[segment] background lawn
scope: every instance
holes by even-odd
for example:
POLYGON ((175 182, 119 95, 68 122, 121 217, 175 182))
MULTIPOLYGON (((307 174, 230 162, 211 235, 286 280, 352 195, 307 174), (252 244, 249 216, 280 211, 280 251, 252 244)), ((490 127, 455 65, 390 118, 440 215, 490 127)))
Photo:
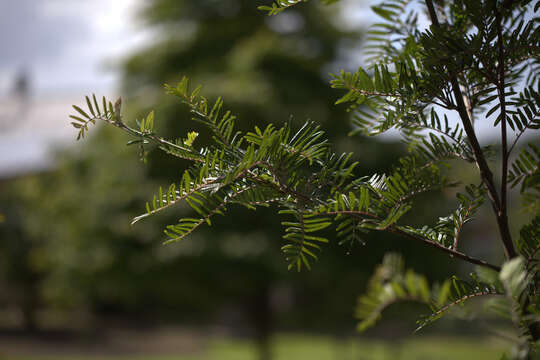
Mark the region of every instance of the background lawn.
MULTIPOLYGON (((273 347, 273 354, 276 360, 294 359, 327 360, 381 360, 386 359, 413 360, 451 360, 460 359, 489 360, 499 358, 508 346, 504 342, 494 339, 468 339, 453 337, 417 337, 402 341, 392 342, 377 340, 351 338, 342 341, 326 336, 282 335, 275 336, 273 347)), ((86 360, 191 360, 199 359, 204 360, 246 360, 257 359, 257 353, 255 347, 248 341, 236 339, 216 339, 208 342, 206 346, 195 352, 186 354, 165 354, 155 355, 151 354, 137 355, 113 354, 88 356, 84 355, 68 354, 40 356, 38 347, 34 349, 25 349, 25 353, 35 352, 37 355, 6 356, 0 355, 0 359, 21 360, 51 360, 55 359, 86 360)))

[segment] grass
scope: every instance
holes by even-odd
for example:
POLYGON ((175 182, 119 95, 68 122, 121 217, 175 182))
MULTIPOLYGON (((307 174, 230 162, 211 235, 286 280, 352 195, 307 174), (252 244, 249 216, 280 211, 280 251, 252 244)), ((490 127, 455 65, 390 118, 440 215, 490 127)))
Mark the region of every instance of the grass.
MULTIPOLYGON (((316 360, 416 360, 456 360, 484 360, 500 358, 503 351, 507 349, 507 344, 488 339, 444 337, 416 337, 408 340, 397 342, 351 338, 344 340, 323 336, 283 335, 275 336, 273 344, 273 360, 303 359, 316 360)), ((78 355, 32 356, 14 356, 4 357, 0 354, 0 359, 21 360, 145 360, 253 360, 257 359, 257 352, 255 346, 247 340, 229 339, 211 340, 206 348, 195 354, 145 355, 127 356, 123 355, 93 356, 78 355)))

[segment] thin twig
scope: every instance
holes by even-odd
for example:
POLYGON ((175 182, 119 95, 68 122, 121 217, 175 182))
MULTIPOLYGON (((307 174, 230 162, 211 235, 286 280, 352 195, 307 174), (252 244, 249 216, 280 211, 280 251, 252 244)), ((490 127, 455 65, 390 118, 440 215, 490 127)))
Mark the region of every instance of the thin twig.
POLYGON ((492 269, 498 271, 502 270, 499 266, 489 263, 486 261, 472 257, 456 250, 448 248, 437 242, 429 240, 425 238, 415 235, 394 227, 390 227, 389 230, 394 233, 402 235, 418 241, 421 241, 426 244, 436 248, 453 256, 461 259, 473 264, 484 266, 492 269))
MULTIPOLYGON (((498 266, 483 260, 472 257, 451 248, 448 248, 439 243, 414 234, 412 234, 396 227, 391 226, 386 229, 391 232, 414 240, 423 242, 425 244, 436 248, 453 256, 454 257, 459 258, 473 264, 488 267, 499 272, 502 269, 498 266)), ((323 213, 326 215, 348 215, 358 217, 362 216, 371 218, 377 220, 381 219, 375 214, 363 211, 344 210, 342 211, 332 211, 323 213)))

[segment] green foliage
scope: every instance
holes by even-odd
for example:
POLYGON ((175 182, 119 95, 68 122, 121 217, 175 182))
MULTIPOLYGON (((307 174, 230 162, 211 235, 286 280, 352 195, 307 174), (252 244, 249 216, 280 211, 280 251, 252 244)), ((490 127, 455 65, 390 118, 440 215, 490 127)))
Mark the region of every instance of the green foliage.
MULTIPOLYGON (((304 2, 306 2, 309 0, 274 0, 270 6, 263 5, 258 7, 259 10, 266 11, 270 15, 276 15, 289 8, 304 2)), ((327 5, 338 2, 340 0, 323 0, 320 2, 327 5)))
POLYGON ((522 148, 518 157, 513 162, 509 171, 508 179, 512 187, 514 187, 521 183, 520 191, 522 195, 522 203, 525 209, 529 210, 532 213, 537 213, 540 209, 540 149, 532 143, 528 143, 528 148, 522 148))
POLYGON ((370 281, 366 294, 359 298, 355 313, 360 322, 357 329, 363 331, 372 326, 379 320, 384 309, 397 302, 404 301, 410 301, 422 303, 428 306, 432 312, 429 316, 423 317, 418 323, 418 330, 441 317, 455 306, 461 306, 468 300, 482 296, 503 295, 502 290, 495 285, 482 282, 474 273, 471 281, 467 282, 455 276, 438 286, 430 287, 426 278, 412 270, 405 270, 404 263, 399 255, 391 253, 386 255, 382 263, 376 270, 374 275, 370 281))
POLYGON ((540 248, 540 215, 537 215, 530 224, 526 225, 521 229, 520 236, 516 244, 518 249, 523 256, 530 260, 533 259, 540 248))
MULTIPOLYGON (((165 193, 161 188, 139 220, 184 200, 199 216, 195 218, 184 218, 165 230, 171 241, 180 240, 205 223, 210 224, 214 215, 223 215, 231 204, 241 204, 251 209, 276 204, 281 214, 294 218, 283 222, 285 244, 282 248, 291 269, 309 268, 324 244, 329 242, 329 227, 333 227, 341 244, 362 241, 359 234, 372 231, 384 231, 426 244, 454 257, 485 268, 466 281, 453 276, 439 286, 430 286, 425 277, 404 268, 400 259, 393 255, 386 258, 370 283, 367 294, 360 298, 357 312, 362 330, 374 324, 385 307, 400 300, 420 301, 431 308, 432 314, 418 323, 422 327, 469 299, 490 295, 505 296, 512 320, 527 340, 526 352, 531 354, 536 350, 532 343, 540 338, 538 284, 538 218, 522 229, 520 240, 513 240, 509 227, 507 191, 520 183, 525 206, 535 211, 538 199, 538 177, 539 155, 537 147, 531 144, 510 164, 512 151, 526 130, 538 130, 538 18, 528 19, 527 13, 539 11, 539 1, 532 7, 532 2, 460 0, 450 3, 425 0, 431 26, 423 30, 418 27, 416 10, 408 7, 408 1, 390 0, 372 8, 381 20, 370 33, 368 64, 354 72, 342 71, 331 80, 331 87, 347 91, 335 104, 347 104, 352 116, 353 134, 378 135, 394 128, 400 131, 410 151, 391 171, 367 176, 357 174, 351 154, 335 153, 318 126, 309 121, 297 130, 290 122, 279 126, 271 125, 248 132, 236 131, 234 115, 224 110, 221 98, 212 103, 200 93, 200 87, 191 90, 186 77, 176 86, 167 86, 167 92, 178 97, 189 108, 194 119, 205 126, 213 139, 207 147, 197 148, 180 140, 166 140, 143 128, 139 131, 128 127, 110 105, 106 114, 94 115, 89 101, 90 116, 80 108, 74 109, 85 118, 84 123, 104 120, 145 141, 153 142, 169 154, 194 162, 177 185, 171 185, 165 193), (460 233, 487 199, 491 206, 506 257, 502 267, 458 250, 460 233), (463 185, 463 191, 457 194, 457 208, 431 226, 418 227, 411 219, 419 195, 463 185), (473 122, 493 116, 493 126, 501 128, 501 177, 494 177, 488 161, 491 152, 478 142, 473 122), (479 170, 480 184, 460 184, 449 160, 474 163, 479 170), (459 124, 451 125, 447 112, 459 117, 459 124), (509 130, 514 131, 514 141, 509 145, 509 130)), ((273 16, 303 1, 277 1, 261 8, 273 16)))
MULTIPOLYGON (((239 202, 249 207, 263 206, 268 202, 278 202, 284 207, 291 207, 291 194, 298 194, 297 190, 317 187, 318 192, 330 192, 333 184, 341 184, 350 177, 355 164, 349 164, 349 156, 328 155, 328 142, 319 140, 323 134, 318 127, 308 123, 293 135, 289 125, 276 129, 270 125, 263 132, 256 127, 255 132, 244 135, 234 129, 234 118, 229 111, 222 111, 223 103, 220 98, 210 107, 206 98, 199 95, 200 86, 191 91, 186 77, 175 87, 167 86, 168 92, 180 98, 188 105, 195 120, 206 125, 213 135, 214 146, 198 150, 182 147, 176 143, 156 137, 144 124, 153 123, 153 114, 142 121, 140 131, 128 127, 119 118, 114 121, 109 121, 112 115, 108 113, 91 118, 87 121, 103 120, 121 128, 143 140, 152 141, 165 151, 177 157, 195 161, 194 166, 185 171, 179 184, 171 184, 165 193, 162 188, 147 205, 147 213, 134 219, 133 223, 184 200, 199 214, 199 218, 183 218, 177 224, 168 226, 165 232, 170 238, 167 242, 180 240, 204 223, 211 224, 211 219, 214 215, 223 214, 227 205, 239 202), (326 169, 326 176, 316 179, 302 177, 308 168, 326 169)), ((283 247, 291 264, 300 268, 302 263, 309 266, 306 256, 316 257, 306 246, 317 247, 311 241, 324 242, 328 240, 303 234, 323 229, 320 224, 314 229, 312 220, 307 220, 307 225, 300 214, 300 229, 292 223, 285 223, 288 227, 284 238, 292 243, 283 247)), ((308 196, 304 195, 303 201, 311 202, 308 196)))
POLYGON ((111 120, 114 113, 112 103, 108 103, 104 96, 102 99, 102 108, 100 109, 95 95, 93 93, 92 98, 92 102, 87 95, 86 102, 91 116, 79 107, 75 105, 72 107, 77 111, 78 115, 69 115, 76 122, 71 122, 72 126, 79 130, 77 137, 77 141, 83 138, 88 129, 89 124, 95 124, 95 117, 100 117, 104 116, 111 120))
MULTIPOLYGON (((122 309, 125 317, 143 314, 155 315, 165 322, 190 321, 197 324, 213 324, 231 305, 241 307, 242 326, 253 327, 253 336, 260 330, 273 331, 272 326, 290 326, 317 331, 332 329, 340 330, 354 321, 350 315, 355 295, 368 276, 375 258, 358 269, 352 256, 343 260, 340 247, 325 246, 324 257, 319 256, 327 277, 350 276, 352 269, 359 280, 356 287, 336 287, 318 280, 320 268, 292 277, 280 255, 280 220, 291 220, 275 216, 273 208, 263 206, 267 191, 237 194, 236 201, 250 197, 262 204, 257 212, 249 212, 243 204, 227 206, 227 217, 217 216, 211 218, 212 228, 203 223, 184 243, 161 246, 160 230, 184 217, 199 218, 198 214, 183 200, 145 221, 140 220, 131 229, 127 220, 145 212, 145 200, 152 204, 154 192, 157 200, 160 185, 164 195, 172 182, 178 188, 184 169, 192 163, 155 149, 154 143, 134 135, 132 146, 122 151, 136 163, 137 150, 147 162, 136 169, 145 173, 143 178, 133 178, 130 172, 121 172, 125 159, 115 153, 123 148, 103 135, 110 132, 121 141, 127 136, 111 126, 100 127, 99 123, 85 139, 78 157, 97 163, 101 171, 117 176, 118 186, 93 187, 93 169, 83 173, 75 179, 81 188, 91 187, 101 193, 99 197, 68 197, 65 202, 88 206, 88 223, 74 235, 60 234, 57 243, 67 242, 70 253, 98 252, 104 248, 107 256, 117 260, 101 271, 75 272, 66 288, 85 302, 90 314, 101 314, 102 309, 122 309), (321 301, 300 307, 293 306, 277 313, 273 308, 264 311, 266 298, 258 295, 283 289, 299 300, 308 292, 317 293, 321 301), (125 197, 126 209, 111 216, 113 210, 103 198, 114 198, 138 192, 140 201, 125 197), (106 235, 112 221, 123 230, 124 237, 106 235), (94 221, 94 213, 107 214, 106 221, 94 221), (100 156, 89 157, 98 146, 103 149, 100 156), (124 279, 130 275, 138 278, 132 282, 124 279), (141 186, 126 188, 133 181, 141 186), (169 285, 182 282, 182 287, 169 285), (110 286, 111 282, 126 285, 110 286)), ((361 32, 339 29, 333 16, 315 2, 294 9, 301 26, 292 33, 283 33, 273 25, 274 18, 263 22, 264 15, 257 11, 252 0, 149 0, 142 4, 141 19, 149 22, 156 34, 146 46, 140 48, 122 63, 122 115, 129 126, 141 131, 136 119, 143 120, 155 109, 154 132, 170 138, 173 143, 180 137, 183 146, 188 134, 194 130, 200 134, 192 145, 198 150, 212 144, 212 133, 201 123, 187 120, 189 108, 163 90, 163 83, 176 84, 179 74, 188 73, 195 81, 204 83, 204 94, 213 104, 220 95, 239 118, 234 121, 237 129, 255 132, 254 125, 264 130, 270 120, 291 118, 291 125, 297 130, 306 117, 321 125, 332 144, 340 151, 350 151, 351 144, 346 136, 348 121, 345 109, 335 109, 329 99, 334 91, 327 86, 324 66, 342 58, 338 51, 342 39, 358 39, 361 32), (289 51, 314 42, 321 48, 318 52, 289 51)), ((394 161, 404 147, 395 140, 384 145, 367 140, 361 145, 372 154, 358 172, 370 172, 374 163, 394 161)), ((74 217, 50 210, 44 217, 55 229, 74 217)), ((433 277, 440 277, 450 265, 446 262, 433 277)), ((80 161, 71 160, 70 170, 79 171, 80 161)), ((51 197, 63 191, 60 187, 52 186, 51 197)), ((406 253, 421 259, 423 251, 414 253, 412 249, 406 253)), ((372 244, 373 251, 382 252, 382 245, 372 244)), ((67 290, 63 296, 75 299, 67 290)), ((363 251, 354 247, 350 252, 363 251)))
MULTIPOLYGON (((168 92, 178 97, 190 108, 194 120, 207 126, 213 135, 214 146, 199 149, 182 147, 179 141, 165 140, 144 129, 140 131, 127 127, 120 118, 110 122, 111 113, 88 121, 104 120, 144 140, 155 143, 166 152, 183 159, 194 160, 194 165, 184 172, 178 184, 172 183, 165 192, 162 188, 146 206, 147 213, 135 218, 133 223, 185 200, 200 217, 181 219, 178 224, 170 225, 165 231, 169 242, 182 239, 204 223, 210 224, 213 216, 223 214, 229 204, 240 203, 250 207, 257 207, 271 202, 285 208, 281 213, 294 216, 297 222, 284 222, 287 244, 282 248, 291 268, 310 267, 310 259, 318 258, 313 251, 321 249, 319 243, 328 242, 327 238, 310 234, 324 229, 333 221, 336 225, 337 235, 344 241, 357 241, 357 233, 366 229, 387 230, 419 237, 423 241, 450 248, 443 240, 441 234, 448 238, 449 230, 440 224, 430 231, 397 225, 398 220, 411 209, 413 198, 419 194, 451 185, 441 174, 439 169, 430 163, 417 166, 417 155, 401 159, 401 165, 390 174, 352 180, 357 163, 350 161, 351 154, 337 154, 330 152, 327 141, 322 139, 323 133, 318 127, 308 122, 294 134, 289 124, 277 129, 270 125, 263 131, 258 128, 244 135, 234 129, 234 116, 222 109, 223 103, 220 98, 210 107, 206 98, 199 94, 201 88, 190 89, 186 77, 175 87, 167 86, 168 92)), ((458 211, 454 216, 457 230, 450 244, 453 244, 461 226, 468 218, 458 211)), ((149 115, 145 123, 153 122, 153 115, 149 115)))

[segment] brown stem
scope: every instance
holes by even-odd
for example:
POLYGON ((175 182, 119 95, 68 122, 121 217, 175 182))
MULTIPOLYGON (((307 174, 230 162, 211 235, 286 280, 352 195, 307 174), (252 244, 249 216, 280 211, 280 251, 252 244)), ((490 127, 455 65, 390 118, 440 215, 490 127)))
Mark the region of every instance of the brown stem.
POLYGON ((426 239, 422 237, 416 236, 405 231, 401 230, 397 228, 389 228, 389 231, 400 235, 408 237, 414 240, 421 241, 426 244, 436 248, 453 256, 461 259, 473 264, 488 267, 496 271, 500 271, 501 269, 500 267, 479 259, 471 257, 461 252, 446 247, 439 243, 432 241, 426 239))
MULTIPOLYGON (((478 166, 482 180, 486 185, 491 204, 496 217, 500 235, 504 246, 505 254, 508 259, 517 256, 512 240, 508 226, 507 217, 504 217, 501 211, 502 207, 500 199, 493 179, 493 175, 488 165, 483 152, 476 136, 474 128, 467 112, 462 93, 457 78, 454 74, 450 74, 449 78, 456 103, 458 112, 468 139, 471 145, 477 166, 478 166)), ((439 23, 432 0, 426 0, 426 5, 428 9, 429 15, 434 26, 439 27, 439 23)))
POLYGON ((504 2, 503 0, 502 7, 508 9, 509 9, 517 3, 519 3, 519 0, 505 0, 504 2))
MULTIPOLYGON (((395 234, 403 236, 416 241, 420 241, 425 244, 447 253, 454 257, 458 258, 473 264, 487 267, 500 272, 500 267, 480 259, 474 258, 454 249, 445 247, 445 246, 439 243, 420 236, 415 235, 394 226, 391 226, 386 229, 395 234)), ((380 220, 378 216, 372 213, 354 210, 342 210, 340 211, 332 211, 323 213, 326 215, 348 215, 356 217, 362 216, 380 220)))

